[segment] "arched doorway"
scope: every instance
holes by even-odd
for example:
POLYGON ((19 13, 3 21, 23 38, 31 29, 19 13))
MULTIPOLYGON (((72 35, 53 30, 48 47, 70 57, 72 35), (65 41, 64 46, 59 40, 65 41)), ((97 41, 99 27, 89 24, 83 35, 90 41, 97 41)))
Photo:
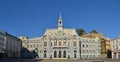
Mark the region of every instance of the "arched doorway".
POLYGON ((75 49, 74 52, 74 58, 78 57, 76 55, 77 51, 75 49))
POLYGON ((45 49, 44 54, 44 58, 46 58, 46 55, 47 51, 45 49))
POLYGON ((59 58, 61 58, 61 51, 59 51, 59 58))
POLYGON ((66 51, 63 51, 63 58, 66 58, 66 51))
POLYGON ((54 58, 58 57, 57 56, 57 51, 54 51, 54 58))

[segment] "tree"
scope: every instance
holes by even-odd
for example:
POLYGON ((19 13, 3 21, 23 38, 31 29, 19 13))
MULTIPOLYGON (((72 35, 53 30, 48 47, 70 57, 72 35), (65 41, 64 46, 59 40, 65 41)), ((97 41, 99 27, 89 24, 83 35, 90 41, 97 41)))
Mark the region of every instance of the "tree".
POLYGON ((86 33, 84 29, 77 29, 76 31, 79 36, 85 35, 86 33))
POLYGON ((99 33, 95 30, 93 30, 89 33, 99 33))

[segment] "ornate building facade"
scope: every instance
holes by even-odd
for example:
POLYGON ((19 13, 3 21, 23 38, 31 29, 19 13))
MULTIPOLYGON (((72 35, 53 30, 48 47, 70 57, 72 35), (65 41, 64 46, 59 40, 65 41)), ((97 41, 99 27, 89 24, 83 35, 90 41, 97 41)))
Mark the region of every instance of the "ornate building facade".
POLYGON ((77 34, 75 29, 74 28, 72 29, 64 28, 63 25, 62 21, 62 17, 60 16, 58 20, 58 28, 48 29, 46 29, 46 31, 43 36, 35 38, 30 38, 30 39, 24 36, 18 37, 23 41, 22 44, 23 49, 24 47, 23 51, 23 55, 21 56, 26 57, 33 57, 31 58, 35 57, 43 59, 80 59, 78 58, 87 59, 92 59, 99 58, 100 56, 100 42, 99 38, 95 37, 97 38, 86 38, 78 36, 78 34, 77 34))

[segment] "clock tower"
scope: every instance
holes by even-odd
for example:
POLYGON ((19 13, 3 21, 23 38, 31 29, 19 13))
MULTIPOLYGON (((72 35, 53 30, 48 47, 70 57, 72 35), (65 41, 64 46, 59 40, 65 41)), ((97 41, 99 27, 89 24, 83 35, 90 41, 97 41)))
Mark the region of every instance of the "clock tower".
POLYGON ((63 30, 63 26, 61 14, 60 15, 58 21, 58 30, 62 31, 63 30))

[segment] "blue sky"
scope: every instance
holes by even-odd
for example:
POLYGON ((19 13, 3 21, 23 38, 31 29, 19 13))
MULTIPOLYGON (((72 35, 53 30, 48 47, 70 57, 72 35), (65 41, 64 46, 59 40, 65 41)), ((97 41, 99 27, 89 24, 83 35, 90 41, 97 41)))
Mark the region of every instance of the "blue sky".
POLYGON ((77 28, 75 29, 81 28, 85 29, 85 30, 88 34, 90 31, 95 29, 96 30, 101 33, 103 33, 105 37, 115 38, 116 37, 120 36, 120 28, 119 30, 120 22, 120 0, 0 0, 0 29, 6 31, 11 34, 18 37, 18 36, 23 35, 30 37, 35 37, 42 36, 47 28, 57 28, 57 23, 60 11, 62 14, 64 27, 67 28, 77 28))

